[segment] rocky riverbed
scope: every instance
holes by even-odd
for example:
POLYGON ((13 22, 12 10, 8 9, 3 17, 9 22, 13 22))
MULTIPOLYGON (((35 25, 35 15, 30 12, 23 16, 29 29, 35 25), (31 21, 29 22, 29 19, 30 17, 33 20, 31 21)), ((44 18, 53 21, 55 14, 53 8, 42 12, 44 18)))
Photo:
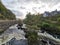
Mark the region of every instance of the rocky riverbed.
MULTIPOLYGON (((25 32, 23 30, 19 29, 18 28, 16 23, 15 25, 14 25, 10 27, 9 28, 9 29, 5 31, 1 36, 0 34, 0 45, 28 45, 28 42, 26 38, 25 37, 25 32)), ((39 38, 40 36, 39 43, 41 45, 60 45, 60 39, 58 39, 47 33, 44 33, 38 32, 39 38)))
POLYGON ((25 36, 25 34, 23 30, 19 30, 16 26, 17 26, 17 24, 13 26, 12 26, 1 35, 0 36, 0 45, 5 44, 11 40, 11 39, 16 38, 16 40, 24 39, 25 40, 24 34, 25 36))

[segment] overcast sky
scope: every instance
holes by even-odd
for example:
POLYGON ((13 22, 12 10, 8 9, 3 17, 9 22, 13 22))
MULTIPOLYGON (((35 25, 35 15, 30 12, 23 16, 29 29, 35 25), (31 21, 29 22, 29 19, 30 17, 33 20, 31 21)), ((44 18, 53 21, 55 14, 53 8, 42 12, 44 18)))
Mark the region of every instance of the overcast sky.
POLYGON ((26 14, 29 12, 33 13, 31 14, 36 13, 44 13, 46 11, 52 11, 58 9, 56 10, 60 10, 60 0, 2 0, 3 4, 14 13, 15 13, 17 18, 21 18, 21 19, 25 18, 26 14))

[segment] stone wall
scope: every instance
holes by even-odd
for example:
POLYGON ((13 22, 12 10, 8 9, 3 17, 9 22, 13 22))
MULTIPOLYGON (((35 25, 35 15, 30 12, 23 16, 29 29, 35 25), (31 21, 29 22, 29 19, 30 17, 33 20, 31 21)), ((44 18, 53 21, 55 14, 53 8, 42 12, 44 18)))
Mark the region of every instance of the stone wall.
POLYGON ((0 32, 1 32, 7 29, 11 26, 17 23, 17 21, 15 20, 0 20, 0 32))

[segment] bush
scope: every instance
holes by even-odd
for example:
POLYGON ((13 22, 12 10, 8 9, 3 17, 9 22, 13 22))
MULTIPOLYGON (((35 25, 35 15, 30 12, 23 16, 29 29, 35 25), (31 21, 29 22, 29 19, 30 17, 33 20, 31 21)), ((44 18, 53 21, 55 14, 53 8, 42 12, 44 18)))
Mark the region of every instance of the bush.
POLYGON ((56 26, 49 23, 43 23, 41 27, 41 30, 45 31, 51 34, 60 34, 60 31, 56 26))
POLYGON ((38 45, 38 37, 37 32, 33 31, 29 31, 26 33, 26 37, 28 40, 28 45, 38 45))

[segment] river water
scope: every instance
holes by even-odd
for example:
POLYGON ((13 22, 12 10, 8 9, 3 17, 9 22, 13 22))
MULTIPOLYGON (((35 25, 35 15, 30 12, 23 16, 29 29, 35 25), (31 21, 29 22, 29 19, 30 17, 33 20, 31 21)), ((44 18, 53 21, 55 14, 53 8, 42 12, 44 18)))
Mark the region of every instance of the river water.
POLYGON ((14 25, 10 27, 9 28, 9 29, 5 31, 1 36, 0 34, 0 45, 4 44, 7 45, 27 45, 27 39, 25 38, 25 34, 23 30, 17 28, 17 24, 14 25))
MULTIPOLYGON (((1 44, 6 45, 28 45, 27 39, 25 37, 25 32, 23 30, 19 29, 18 30, 17 24, 14 25, 8 28, 8 30, 7 30, 1 35, 0 36, 0 45, 3 45, 1 44)), ((44 33, 38 32, 38 35, 44 37, 48 38, 49 39, 54 40, 56 42, 60 43, 60 39, 57 39, 55 38, 51 35, 47 33, 44 33)), ((24 25, 24 27, 25 27, 25 26, 24 25)))

